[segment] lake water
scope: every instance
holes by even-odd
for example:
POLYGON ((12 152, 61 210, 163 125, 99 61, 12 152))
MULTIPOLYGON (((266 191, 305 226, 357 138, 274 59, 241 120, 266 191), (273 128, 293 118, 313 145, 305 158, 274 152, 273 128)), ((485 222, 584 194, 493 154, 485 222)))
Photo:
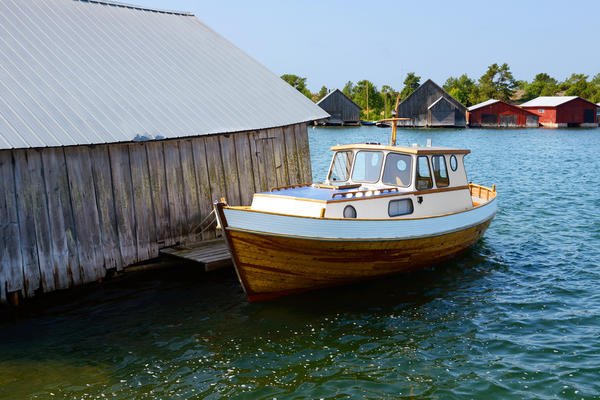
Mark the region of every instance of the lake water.
MULTIPOLYGON (((499 213, 482 240, 467 254, 433 269, 364 284, 296 296, 264 304, 247 303, 232 271, 206 275, 190 267, 147 273, 100 285, 42 311, 30 310, 15 319, 0 323, 0 399, 40 398, 109 399, 236 398, 241 399, 306 398, 563 399, 600 398, 600 129, 533 130, 412 130, 399 132, 399 144, 422 143, 431 137, 434 145, 463 146, 473 151, 465 160, 471 182, 498 186, 499 213)), ((389 130, 372 127, 309 130, 314 177, 323 180, 330 158, 328 147, 340 143, 373 141, 388 142, 389 130)))

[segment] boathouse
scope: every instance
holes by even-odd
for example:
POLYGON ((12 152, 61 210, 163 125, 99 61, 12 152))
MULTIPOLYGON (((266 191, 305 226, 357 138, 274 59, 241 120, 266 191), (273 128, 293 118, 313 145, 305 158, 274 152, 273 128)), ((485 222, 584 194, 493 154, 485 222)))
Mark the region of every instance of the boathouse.
POLYGON ((342 92, 338 88, 329 93, 319 101, 315 103, 331 116, 321 122, 325 125, 337 126, 346 125, 360 125, 360 117, 361 107, 359 106, 342 92))
POLYGON ((410 121, 402 121, 397 124, 409 127, 466 127, 466 116, 467 108, 451 96, 442 88, 429 78, 410 95, 399 103, 397 109, 397 117, 410 118, 410 121))
POLYGON ((206 222, 214 200, 225 197, 230 204, 250 204, 253 192, 312 180, 306 122, 328 117, 322 109, 189 13, 155 10, 106 1, 22 0, 0 2, 0 245, 0 300, 16 302, 21 298, 96 281, 133 264, 157 257, 161 247, 215 237, 216 228, 206 222))
POLYGON ((572 127, 596 127, 598 123, 596 112, 597 105, 589 101, 577 96, 542 96, 521 104, 521 107, 539 116, 539 121, 542 126, 555 128, 572 127))
POLYGON ((539 116, 518 106, 512 105, 500 100, 491 99, 472 106, 468 108, 469 115, 468 120, 469 127, 539 127, 539 116))

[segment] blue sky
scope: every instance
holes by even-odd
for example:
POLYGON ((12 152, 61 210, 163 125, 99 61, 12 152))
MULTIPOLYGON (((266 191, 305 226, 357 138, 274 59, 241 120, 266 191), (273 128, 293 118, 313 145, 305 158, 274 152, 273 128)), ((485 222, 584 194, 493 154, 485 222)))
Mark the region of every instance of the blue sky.
POLYGON ((546 72, 560 80, 575 72, 593 75, 600 72, 600 0, 563 1, 550 0, 540 1, 518 0, 480 1, 428 1, 374 0, 370 1, 336 0, 227 0, 221 1, 165 0, 130 0, 127 2, 158 8, 191 11, 201 20, 277 74, 290 73, 306 77, 309 88, 315 92, 323 85, 332 88, 341 87, 349 80, 371 79, 377 86, 388 84, 399 90, 407 72, 414 71, 424 79, 430 78, 441 84, 449 77, 466 73, 473 78, 480 77, 491 63, 508 63, 516 79, 531 80, 537 72, 546 72))

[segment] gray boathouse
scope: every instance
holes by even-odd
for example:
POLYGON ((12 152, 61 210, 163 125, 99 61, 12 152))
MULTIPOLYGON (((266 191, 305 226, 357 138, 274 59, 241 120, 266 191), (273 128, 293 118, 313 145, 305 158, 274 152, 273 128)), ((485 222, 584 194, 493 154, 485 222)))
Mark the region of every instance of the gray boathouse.
POLYGON ((398 125, 410 127, 466 127, 466 116, 467 108, 451 96, 442 88, 430 79, 429 79, 422 84, 410 95, 404 99, 398 104, 397 111, 397 117, 410 118, 410 121, 400 121, 398 125))
POLYGON ((331 116, 322 122, 327 125, 360 125, 360 117, 361 107, 359 106, 342 92, 338 88, 329 93, 319 101, 315 103, 331 116))
POLYGON ((157 256, 161 248, 196 240, 215 238, 215 229, 202 229, 202 222, 211 211, 212 201, 224 197, 232 204, 249 204, 254 191, 311 181, 307 127, 307 122, 328 117, 324 111, 189 13, 155 10, 105 1, 23 0, 0 2, 0 302, 5 302, 96 281, 128 266, 157 256))

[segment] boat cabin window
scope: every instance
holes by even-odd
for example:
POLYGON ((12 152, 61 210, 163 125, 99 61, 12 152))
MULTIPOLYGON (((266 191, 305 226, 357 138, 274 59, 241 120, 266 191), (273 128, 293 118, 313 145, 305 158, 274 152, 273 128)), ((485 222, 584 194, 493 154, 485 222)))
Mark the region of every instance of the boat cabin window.
POLYGON ((413 207, 413 203, 411 199, 401 199, 397 200, 393 200, 389 202, 388 207, 388 214, 390 217, 394 217, 403 215, 407 215, 413 213, 414 209, 413 207))
POLYGON ((411 185, 412 158, 410 155, 394 153, 389 153, 386 158, 382 180, 383 183, 387 185, 391 185, 403 187, 407 187, 411 185))
POLYGON ((355 156, 354 166, 352 174, 352 180, 355 182, 364 182, 373 183, 378 181, 380 176, 383 159, 383 153, 379 151, 368 151, 364 150, 362 151, 358 151, 355 156))
POLYGON ((450 158, 450 166, 452 170, 452 171, 456 171, 458 167, 458 163, 457 159, 455 155, 452 155, 450 158))
POLYGON ((424 190, 433 188, 433 183, 431 173, 427 156, 419 156, 417 159, 417 169, 416 186, 416 190, 424 190))
POLYGON ((329 177, 329 181, 344 182, 349 180, 352 162, 353 154, 351 151, 343 151, 339 152, 336 152, 332 165, 329 177))
POLYGON ((436 185, 438 188, 447 187, 449 186, 449 178, 444 155, 436 155, 431 158, 433 169, 436 185))

